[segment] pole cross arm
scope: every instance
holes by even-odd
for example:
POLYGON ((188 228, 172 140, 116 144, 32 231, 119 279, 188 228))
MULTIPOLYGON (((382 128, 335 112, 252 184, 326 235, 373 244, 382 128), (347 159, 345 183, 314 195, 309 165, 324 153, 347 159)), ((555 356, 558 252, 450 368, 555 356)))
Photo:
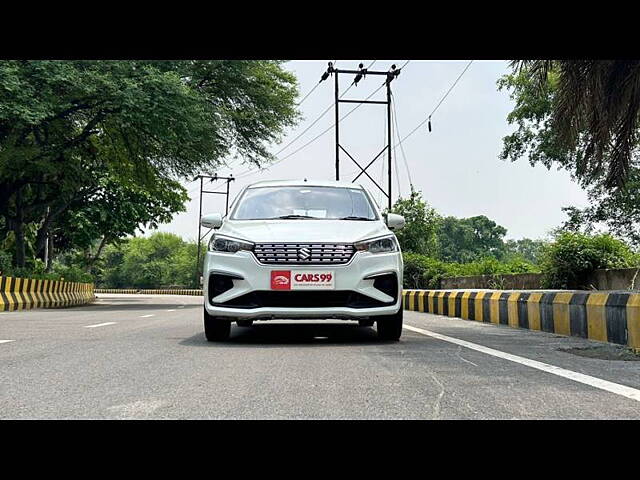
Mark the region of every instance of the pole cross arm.
POLYGON ((385 152, 388 147, 389 146, 385 146, 367 165, 363 170, 360 166, 362 171, 353 179, 352 183, 356 181, 362 174, 366 170, 385 152))
POLYGON ((392 151, 391 147, 392 141, 391 110, 391 83, 400 73, 401 69, 396 68, 395 64, 391 65, 390 69, 386 71, 382 71, 365 69, 362 63, 359 64, 359 69, 338 69, 330 62, 329 67, 320 81, 326 80, 329 75, 334 75, 335 115, 335 179, 340 181, 340 150, 344 151, 359 168, 361 171, 352 182, 354 182, 364 173, 374 184, 377 188, 381 190, 388 200, 388 208, 391 209, 392 205, 392 151), (387 127, 386 131, 387 145, 364 169, 340 144, 340 124, 339 107, 340 103, 375 104, 383 104, 387 106, 387 127), (341 99, 339 93, 339 85, 338 78, 339 74, 347 74, 355 76, 352 84, 357 86, 359 82, 365 79, 367 75, 372 75, 385 76, 385 81, 381 84, 386 87, 386 101, 374 100, 341 99), (386 192, 366 171, 381 154, 387 152, 388 159, 387 178, 388 176, 386 192))
POLYGON ((236 179, 232 176, 218 176, 217 174, 211 175, 203 174, 199 174, 193 180, 200 180, 199 210, 198 225, 198 234, 197 251, 195 273, 195 281, 197 286, 199 282, 201 273, 200 270, 201 246, 201 242, 213 229, 208 230, 203 237, 201 234, 202 225, 200 221, 202 216, 202 200, 203 194, 211 194, 226 195, 226 214, 228 214, 229 208, 229 191, 230 183, 236 179), (211 183, 217 180, 223 180, 226 184, 226 191, 210 191, 204 190, 203 183, 205 178, 209 180, 211 183))
POLYGON ((387 196, 387 194, 384 190, 368 173, 365 168, 362 167, 341 145, 339 145, 340 149, 345 152, 354 163, 360 168, 361 172, 365 174, 376 186, 381 192, 387 196))

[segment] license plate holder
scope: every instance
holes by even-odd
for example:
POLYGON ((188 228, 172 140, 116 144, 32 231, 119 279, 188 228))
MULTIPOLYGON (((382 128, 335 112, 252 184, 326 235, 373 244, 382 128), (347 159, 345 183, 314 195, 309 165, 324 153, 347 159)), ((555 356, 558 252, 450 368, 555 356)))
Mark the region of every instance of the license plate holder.
POLYGON ((315 269, 307 270, 275 270, 271 271, 271 290, 331 290, 335 289, 335 272, 331 270, 315 269))

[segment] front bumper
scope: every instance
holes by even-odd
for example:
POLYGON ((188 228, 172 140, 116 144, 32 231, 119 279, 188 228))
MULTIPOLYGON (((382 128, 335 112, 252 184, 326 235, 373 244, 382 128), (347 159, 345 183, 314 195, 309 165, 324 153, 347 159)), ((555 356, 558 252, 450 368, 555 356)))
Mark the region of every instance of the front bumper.
POLYGON ((401 307, 402 273, 403 269, 401 252, 374 254, 358 251, 346 265, 273 265, 261 264, 251 252, 245 251, 226 253, 207 251, 204 262, 203 289, 206 310, 210 315, 238 319, 284 319, 288 318, 307 319, 319 318, 360 319, 396 313, 401 307), (335 290, 271 291, 270 279, 272 270, 291 270, 292 274, 297 270, 332 270, 335 275, 335 290), (397 285, 396 293, 393 297, 374 287, 376 278, 395 273, 397 285), (231 288, 215 296, 209 281, 211 275, 219 275, 233 278, 225 281, 233 283, 231 288), (245 305, 239 306, 248 297, 261 306, 245 305))

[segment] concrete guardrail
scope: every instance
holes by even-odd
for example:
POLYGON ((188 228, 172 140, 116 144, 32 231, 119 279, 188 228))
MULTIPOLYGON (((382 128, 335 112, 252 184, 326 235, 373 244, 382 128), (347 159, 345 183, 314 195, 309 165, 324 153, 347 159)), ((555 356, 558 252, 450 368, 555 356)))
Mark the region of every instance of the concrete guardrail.
POLYGON ((94 301, 94 285, 90 283, 82 283, 24 278, 0 276, 0 311, 9 311, 33 308, 56 308, 87 304, 94 301))
POLYGON ((412 290, 403 290, 404 309, 508 326, 543 331, 562 335, 583 337, 593 340, 630 346, 635 352, 640 352, 640 294, 629 292, 545 291, 412 290))

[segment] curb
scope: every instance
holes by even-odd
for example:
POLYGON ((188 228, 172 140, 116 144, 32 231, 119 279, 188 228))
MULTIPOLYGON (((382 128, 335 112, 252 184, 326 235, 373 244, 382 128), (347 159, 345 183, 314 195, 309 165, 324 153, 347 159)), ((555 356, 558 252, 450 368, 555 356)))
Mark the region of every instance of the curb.
POLYGON ((90 283, 83 283, 34 279, 30 278, 8 277, 1 276, 0 281, 0 311, 10 311, 37 308, 61 308, 91 303, 95 300, 94 291, 94 285, 90 283))
POLYGON ((403 308, 407 310, 437 314, 482 322, 506 325, 517 328, 523 328, 570 336, 576 336, 593 340, 629 346, 636 352, 640 352, 640 294, 623 292, 546 291, 428 290, 403 290, 403 308))

